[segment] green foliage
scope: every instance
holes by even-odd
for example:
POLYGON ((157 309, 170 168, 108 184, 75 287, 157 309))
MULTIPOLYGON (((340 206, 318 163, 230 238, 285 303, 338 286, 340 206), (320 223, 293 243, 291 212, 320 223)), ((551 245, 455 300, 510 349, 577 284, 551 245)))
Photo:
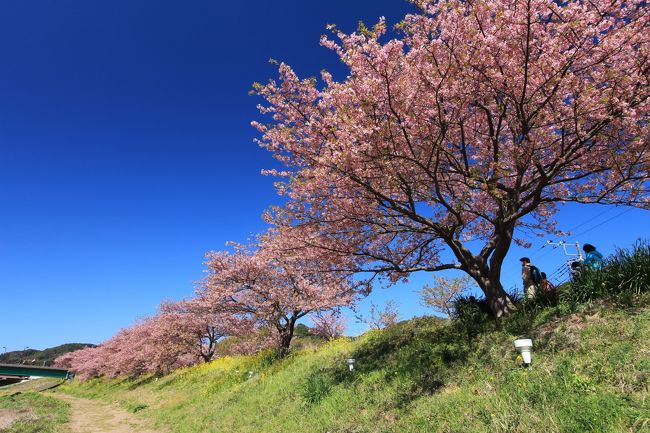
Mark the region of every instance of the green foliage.
MULTIPOLYGON (((244 432, 256 431, 273 432, 299 431, 324 432, 470 432, 501 433, 514 432, 613 433, 650 431, 650 295, 643 290, 631 298, 632 309, 621 303, 604 302, 581 304, 565 310, 561 298, 570 286, 557 288, 560 297, 541 295, 534 301, 518 301, 516 313, 497 324, 488 316, 481 300, 467 298, 459 300, 454 321, 423 316, 353 338, 343 338, 292 353, 281 359, 273 350, 247 357, 229 357, 174 372, 157 380, 145 377, 137 380, 92 381, 64 386, 63 390, 77 395, 118 401, 138 412, 173 432, 186 433, 213 431, 244 432), (531 337, 534 343, 532 369, 521 369, 512 341, 523 333, 531 337), (350 357, 356 360, 355 370, 350 372, 345 361, 350 357)), ((639 259, 625 257, 619 269, 626 269, 639 259)))
POLYGON ((311 330, 306 325, 302 324, 298 324, 295 326, 294 335, 297 337, 306 337, 311 335, 311 330))
POLYGON ((136 413, 149 407, 148 405, 136 402, 128 401, 122 404, 123 407, 127 410, 132 413, 136 413))
POLYGON ((586 269, 581 279, 571 284, 560 292, 560 303, 573 310, 579 305, 592 302, 597 299, 609 297, 621 302, 629 304, 633 298, 650 289, 650 244, 646 240, 637 242, 631 249, 618 249, 612 256, 608 257, 600 271, 586 269))
POLYGON ((617 250, 613 256, 609 257, 606 264, 605 273, 606 277, 605 281, 610 290, 616 293, 628 293, 634 295, 638 295, 645 291, 650 290, 650 243, 647 241, 638 241, 631 250, 621 249, 617 250))
POLYGON ((485 298, 477 298, 473 296, 465 295, 458 295, 452 302, 452 313, 451 317, 458 329, 463 331, 470 342, 479 334, 489 329, 492 322, 489 306, 485 298))
POLYGON ((326 370, 318 370, 306 378, 306 380, 302 385, 300 394, 305 406, 312 406, 320 402, 323 398, 327 396, 334 385, 331 374, 327 374, 326 370))
POLYGON ((46 395, 35 392, 28 392, 20 394, 0 398, 0 411, 4 416, 14 418, 14 422, 6 428, 0 430, 3 433, 54 433, 59 425, 63 424, 68 421, 69 411, 69 405, 66 403, 46 395))

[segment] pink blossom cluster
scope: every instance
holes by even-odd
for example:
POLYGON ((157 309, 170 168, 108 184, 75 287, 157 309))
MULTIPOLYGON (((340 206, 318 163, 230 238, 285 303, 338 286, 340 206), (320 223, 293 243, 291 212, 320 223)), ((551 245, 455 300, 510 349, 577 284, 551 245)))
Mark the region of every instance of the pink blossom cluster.
POLYGON ((278 230, 270 230, 258 238, 254 245, 234 245, 234 251, 209 252, 207 263, 208 273, 199 290, 200 295, 239 318, 253 321, 258 327, 272 330, 280 353, 285 354, 289 350, 297 321, 311 313, 316 314, 353 303, 364 283, 352 279, 352 273, 341 268, 336 256, 325 256, 321 249, 298 246, 289 233, 278 230))
POLYGON ((125 376, 137 376, 145 373, 162 374, 177 368, 211 360, 217 355, 217 345, 224 337, 248 334, 252 332, 252 323, 217 310, 204 299, 198 298, 177 302, 166 302, 161 304, 158 314, 140 320, 130 327, 120 330, 115 336, 93 348, 86 348, 62 355, 55 360, 56 365, 68 368, 83 380, 98 376, 110 377, 125 376))
POLYGON ((347 78, 338 82, 326 71, 319 80, 299 77, 288 64, 279 64, 279 80, 255 85, 256 93, 266 101, 258 108, 270 121, 252 123, 262 135, 259 143, 288 167, 269 173, 282 178, 277 190, 288 198, 287 205, 268 213, 268 220, 277 226, 291 227, 304 246, 348 258, 348 266, 397 281, 416 271, 463 270, 482 288, 495 315, 508 314, 514 307, 500 283, 503 262, 513 242, 530 245, 520 234, 558 233, 554 216, 561 204, 569 202, 650 206, 650 10, 644 0, 602 0, 584 1, 513 0, 450 1, 418 0, 419 13, 408 14, 397 27, 398 37, 389 40, 384 19, 371 29, 361 25, 358 31, 348 35, 332 27, 336 39, 322 37, 322 45, 334 51, 348 69, 347 78))
MULTIPOLYGON (((194 299, 161 305, 159 313, 121 331, 101 345, 64 355, 56 361, 85 377, 160 373, 216 357, 220 340, 231 336, 225 350, 249 354, 272 344, 284 355, 289 350, 297 321, 311 314, 317 331, 328 338, 341 334, 343 324, 333 311, 351 304, 377 283, 388 285, 407 278, 413 271, 463 270, 482 289, 495 316, 511 313, 515 306, 500 284, 503 262, 513 242, 526 245, 521 233, 558 233, 554 216, 560 205, 567 202, 621 204, 650 208, 650 11, 645 0, 602 0, 557 2, 546 0, 414 0, 420 12, 407 15, 396 29, 400 36, 390 40, 384 19, 370 29, 362 25, 356 33, 345 34, 331 27, 338 41, 324 37, 320 43, 333 51, 350 71, 342 82, 323 71, 321 80, 300 78, 287 64, 279 64, 279 80, 255 85, 256 93, 266 102, 258 107, 270 122, 253 124, 261 134, 259 144, 287 167, 265 173, 280 177, 278 192, 286 197, 286 205, 269 209, 264 216, 271 228, 248 245, 234 244, 230 250, 207 253, 207 276, 199 283, 194 299)), ((395 305, 382 310, 374 309, 373 326, 382 327, 397 322, 399 315, 395 305)))
MULTIPOLYGON (((208 276, 198 285, 195 296, 183 301, 162 303, 157 314, 140 320, 132 326, 121 330, 113 337, 94 348, 88 348, 63 355, 55 361, 57 365, 71 369, 82 380, 93 377, 137 376, 145 373, 162 374, 184 366, 210 361, 219 355, 250 354, 274 346, 282 356, 289 350, 297 321, 311 313, 317 314, 352 303, 363 284, 352 280, 351 274, 335 267, 338 262, 322 260, 321 250, 317 250, 296 249, 291 238, 284 237, 274 229, 259 237, 255 244, 246 246, 233 244, 231 251, 212 252, 207 255, 208 276)), ((323 336, 332 337, 341 334, 343 329, 337 324, 323 336)))
POLYGON ((347 323, 347 318, 338 311, 327 311, 318 313, 310 317, 310 319, 313 325, 312 331, 313 333, 329 340, 331 340, 342 336, 346 329, 347 323))

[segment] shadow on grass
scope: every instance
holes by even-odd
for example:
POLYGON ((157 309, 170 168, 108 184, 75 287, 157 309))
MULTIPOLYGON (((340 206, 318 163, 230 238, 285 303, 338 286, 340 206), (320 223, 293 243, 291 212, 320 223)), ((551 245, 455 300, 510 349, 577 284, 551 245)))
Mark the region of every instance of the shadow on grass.
POLYGON ((160 376, 158 375, 149 375, 131 379, 128 379, 129 383, 127 387, 128 390, 133 390, 141 386, 143 386, 153 382, 157 380, 160 376))
POLYGON ((456 327, 441 319, 432 317, 424 317, 397 324, 374 334, 349 356, 355 359, 355 371, 350 372, 344 358, 331 367, 317 369, 310 374, 302 390, 302 396, 307 407, 316 404, 338 386, 355 386, 366 380, 375 380, 387 386, 394 382, 398 382, 402 385, 396 397, 395 406, 403 406, 420 396, 433 394, 446 384, 451 370, 455 364, 465 362, 470 350, 470 344, 466 339, 460 338, 456 327))

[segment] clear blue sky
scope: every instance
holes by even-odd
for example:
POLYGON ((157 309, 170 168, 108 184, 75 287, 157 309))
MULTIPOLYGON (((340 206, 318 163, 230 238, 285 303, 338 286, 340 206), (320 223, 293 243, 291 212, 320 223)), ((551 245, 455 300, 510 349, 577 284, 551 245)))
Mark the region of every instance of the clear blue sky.
MULTIPOLYGON (((258 116, 255 107, 259 100, 247 95, 252 83, 276 76, 269 57, 291 63, 301 75, 316 75, 323 67, 344 74, 334 55, 317 44, 329 22, 351 32, 359 19, 372 24, 383 14, 393 24, 411 7, 406 1, 337 0, 321 3, 283 0, 238 2, 196 1, 38 1, 4 2, 0 24, 0 234, 0 349, 43 348, 67 342, 100 342, 141 315, 152 314, 161 300, 191 295, 194 282, 202 277, 204 252, 222 248, 227 240, 241 241, 264 228, 259 214, 276 199, 271 179, 259 175, 260 169, 274 165, 270 157, 253 143, 255 132, 248 123, 258 116)), ((607 252, 614 244, 627 245, 639 236, 648 236, 648 214, 634 210, 590 232, 587 237, 607 252)), ((409 286, 378 291, 372 296, 376 303, 392 297, 399 298, 404 317, 424 313, 413 292, 428 278, 417 275, 409 286)), ((565 227, 575 226, 602 211, 571 207, 559 217, 565 227)), ((510 256, 514 272, 507 285, 517 282, 517 249, 510 256)), ((612 210, 580 229, 586 229, 622 211, 612 210)), ((558 267, 561 257, 551 253, 541 264, 558 267)), ((359 332, 363 327, 352 324, 350 332, 359 332)), ((534 258, 539 242, 528 254, 534 258)))

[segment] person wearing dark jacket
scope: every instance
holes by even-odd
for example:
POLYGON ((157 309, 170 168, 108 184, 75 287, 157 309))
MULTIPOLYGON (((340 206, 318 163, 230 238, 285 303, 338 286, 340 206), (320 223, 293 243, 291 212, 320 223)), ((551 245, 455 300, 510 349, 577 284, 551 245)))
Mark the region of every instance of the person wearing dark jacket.
POLYGON ((582 262, 578 260, 577 260, 570 262, 570 270, 571 278, 573 282, 578 282, 581 278, 583 269, 582 262))
POLYGON ((541 282, 541 276, 539 272, 538 268, 532 265, 528 257, 522 257, 520 260, 521 264, 522 280, 526 299, 530 300, 534 299, 536 295, 539 290, 539 285, 541 282))

